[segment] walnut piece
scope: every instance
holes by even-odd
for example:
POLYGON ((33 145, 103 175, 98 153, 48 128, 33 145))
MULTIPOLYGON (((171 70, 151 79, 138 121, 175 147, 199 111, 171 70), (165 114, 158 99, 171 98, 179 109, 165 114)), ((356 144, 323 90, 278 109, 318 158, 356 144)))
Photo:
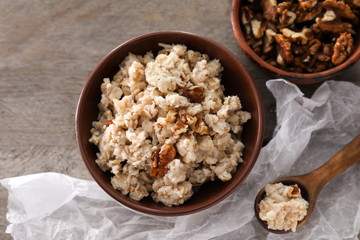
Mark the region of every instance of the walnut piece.
POLYGON ((318 39, 311 39, 309 42, 309 51, 310 55, 315 55, 317 53, 321 46, 321 41, 318 39))
POLYGON ((276 33, 275 31, 271 29, 267 29, 265 32, 263 48, 263 53, 266 55, 270 53, 274 48, 273 42, 275 41, 275 37, 276 33))
POLYGON ((330 22, 328 21, 325 22, 323 21, 319 18, 318 17, 316 22, 321 30, 336 33, 340 33, 348 30, 352 28, 352 24, 351 24, 347 22, 342 22, 339 20, 335 20, 330 22))
POLYGON ((251 23, 251 28, 253 35, 256 39, 263 37, 264 33, 266 29, 266 28, 262 20, 262 19, 261 15, 257 15, 251 20, 250 25, 251 23))
POLYGON ((277 9, 277 13, 280 14, 284 14, 282 13, 286 10, 291 10, 292 3, 290 2, 282 2, 278 4, 277 9))
POLYGON ((160 149, 159 149, 153 153, 152 158, 152 162, 153 160, 150 170, 150 176, 153 178, 159 178, 164 177, 168 169, 167 166, 175 157, 176 155, 176 151, 175 147, 171 144, 166 144, 168 145, 163 146, 162 150, 160 149))
POLYGON ((199 134, 201 135, 208 134, 209 130, 204 121, 200 115, 192 116, 186 113, 180 117, 180 118, 173 127, 174 135, 179 135, 187 132, 189 126, 194 132, 199 134))
POLYGON ((187 97, 191 102, 201 103, 204 99, 205 97, 204 92, 204 88, 199 86, 192 86, 189 88, 185 88, 183 94, 183 96, 187 97))
POLYGON ((287 26, 293 24, 296 18, 296 13, 295 13, 291 11, 285 10, 283 15, 282 13, 280 20, 280 24, 283 26, 287 26))
POLYGON ((323 18, 321 18, 321 21, 324 22, 334 21, 336 19, 336 15, 334 11, 332 10, 327 10, 324 14, 323 18))
POLYGON ((177 113, 173 110, 171 108, 167 114, 165 120, 166 122, 171 123, 175 122, 177 113))
POLYGON ((289 186, 293 188, 290 194, 291 196, 292 197, 301 196, 300 193, 301 193, 300 189, 297 184, 289 186))
POLYGON ((299 3, 300 8, 306 11, 308 11, 312 9, 316 6, 317 2, 317 0, 299 0, 300 5, 299 3))
POLYGON ((172 132, 173 131, 175 136, 178 136, 186 132, 187 132, 188 128, 188 125, 183 122, 182 120, 178 120, 174 125, 172 128, 172 132))
POLYGON ((277 17, 277 1, 275 0, 261 0, 260 3, 261 6, 264 12, 263 13, 264 18, 269 21, 275 21, 277 17))
POLYGON ((293 59, 293 56, 291 52, 291 44, 290 40, 286 38, 281 34, 276 34, 275 37, 275 39, 277 43, 279 46, 279 53, 277 61, 280 65, 283 65, 291 63, 293 59), (280 58, 281 56, 281 60, 280 58))
POLYGON ((325 9, 334 11, 335 15, 338 17, 344 18, 357 21, 357 19, 356 15, 352 12, 351 7, 347 4, 343 2, 339 1, 331 0, 326 0, 320 4, 325 9))
POLYGON ((278 5, 277 12, 280 16, 279 18, 280 24, 284 27, 293 24, 297 16, 294 12, 290 10, 291 6, 291 2, 283 2, 278 5))
POLYGON ((182 120, 180 121, 182 121, 190 126, 195 124, 197 120, 197 118, 195 117, 193 117, 188 114, 183 114, 180 119, 182 120))
POLYGON ((244 25, 245 25, 249 24, 252 19, 253 19, 254 15, 252 10, 251 10, 246 6, 242 6, 241 9, 241 20, 244 25))
POLYGON ((195 124, 193 125, 191 125, 192 130, 197 133, 201 135, 208 134, 209 130, 209 129, 206 125, 204 121, 200 115, 197 115, 196 118, 197 120, 195 124))
POLYGON ((113 121, 111 120, 109 120, 105 122, 105 126, 107 127, 112 124, 113 124, 113 121))
POLYGON ((311 30, 308 28, 304 27, 302 31, 300 32, 295 32, 287 28, 284 28, 281 30, 282 34, 292 42, 294 42, 298 43, 302 45, 304 45, 308 42, 308 38, 307 35, 311 33, 311 30))
POLYGON ((326 62, 330 61, 332 54, 332 45, 330 44, 324 44, 323 48, 323 52, 322 53, 318 55, 317 59, 322 62, 326 62))
POLYGON ((351 7, 356 8, 360 8, 360 0, 346 0, 345 2, 351 7))
POLYGON ((345 33, 341 33, 339 37, 338 37, 334 46, 334 52, 332 56, 331 60, 334 65, 338 65, 345 61, 345 60, 352 52, 354 48, 353 43, 353 39, 350 33, 349 33, 343 32, 345 33))
POLYGON ((309 12, 305 11, 297 11, 296 13, 298 17, 297 17, 296 21, 300 23, 310 21, 314 19, 321 14, 322 10, 321 6, 317 5, 309 12))

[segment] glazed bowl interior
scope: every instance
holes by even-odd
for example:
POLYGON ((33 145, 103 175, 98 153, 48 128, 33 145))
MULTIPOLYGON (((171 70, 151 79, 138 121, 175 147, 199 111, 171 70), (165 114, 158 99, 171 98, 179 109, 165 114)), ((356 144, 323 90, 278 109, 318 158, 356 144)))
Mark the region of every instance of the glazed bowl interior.
MULTIPOLYGON (((283 78, 288 80, 296 84, 311 84, 321 82, 330 79, 339 73, 348 68, 358 61, 360 58, 360 38, 357 34, 354 41, 354 51, 350 57, 346 59, 343 63, 332 68, 324 71, 313 73, 298 73, 286 71, 271 65, 255 53, 252 49, 247 43, 242 28, 240 21, 240 9, 244 1, 240 0, 233 0, 230 15, 233 32, 238 44, 246 56, 253 62, 263 70, 274 78, 283 78)), ((358 34, 360 29, 355 30, 358 34)))
POLYGON ((97 65, 90 75, 84 86, 78 102, 76 117, 76 132, 79 149, 86 166, 94 179, 109 195, 122 204, 134 210, 149 214, 168 216, 183 215, 199 211, 214 205, 232 193, 245 179, 250 172, 256 160, 262 145, 264 126, 264 116, 261 98, 257 87, 249 73, 238 59, 230 52, 219 44, 208 39, 191 33, 167 31, 147 34, 128 41, 120 45, 103 58, 97 65), (243 156, 244 162, 240 164, 231 181, 227 182, 216 181, 203 184, 190 199, 182 205, 170 207, 154 202, 150 196, 139 201, 133 200, 113 188, 110 182, 111 173, 101 171, 95 162, 98 149, 95 145, 88 143, 91 135, 92 122, 98 119, 98 105, 101 95, 100 86, 105 77, 111 78, 119 69, 119 65, 129 53, 144 55, 147 51, 152 51, 155 56, 160 49, 158 43, 166 43, 171 44, 178 43, 186 45, 189 49, 208 54, 213 59, 219 59, 224 69, 222 79, 226 95, 238 95, 241 99, 244 110, 251 112, 253 118, 243 126, 242 140, 245 145, 243 156))

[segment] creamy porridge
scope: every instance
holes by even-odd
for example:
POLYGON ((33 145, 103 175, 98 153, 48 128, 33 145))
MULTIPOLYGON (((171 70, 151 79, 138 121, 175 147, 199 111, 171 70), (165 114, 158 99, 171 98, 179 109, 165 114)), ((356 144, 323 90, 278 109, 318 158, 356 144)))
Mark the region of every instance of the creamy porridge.
POLYGON ((156 201, 169 206, 182 204, 192 196, 193 192, 192 187, 217 178, 223 181, 229 181, 242 159, 243 143, 239 140, 243 124, 251 118, 250 112, 242 111, 241 102, 237 96, 224 96, 223 87, 220 82, 220 74, 223 68, 218 60, 211 60, 207 55, 187 49, 185 45, 173 45, 159 44, 163 48, 155 58, 150 51, 143 56, 129 54, 120 65, 120 70, 114 75, 112 80, 105 78, 101 86, 101 100, 99 104, 99 120, 93 122, 92 135, 89 141, 99 147, 99 151, 96 162, 103 171, 110 171, 113 175, 111 182, 114 188, 133 199, 140 200, 149 195, 156 201))
POLYGON ((286 186, 281 183, 274 184, 268 184, 265 188, 266 193, 266 197, 260 202, 259 207, 260 208, 259 217, 264 221, 266 221, 269 229, 278 230, 283 230, 287 231, 291 229, 294 233, 296 231, 297 223, 303 219, 306 216, 308 207, 308 202, 302 198, 300 188, 296 185, 286 186))

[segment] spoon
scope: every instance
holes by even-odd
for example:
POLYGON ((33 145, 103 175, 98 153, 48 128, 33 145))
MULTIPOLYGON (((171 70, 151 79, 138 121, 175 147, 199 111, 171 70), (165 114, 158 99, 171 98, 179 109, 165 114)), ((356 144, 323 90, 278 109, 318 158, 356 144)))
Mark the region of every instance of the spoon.
MULTIPOLYGON (((335 177, 360 160, 360 134, 334 156, 324 164, 315 170, 307 174, 303 175, 286 177, 275 180, 269 183, 272 184, 281 182, 285 185, 292 185, 297 184, 301 190, 302 196, 309 204, 307 214, 297 225, 297 229, 303 225, 308 219, 313 211, 318 195, 323 187, 335 177)), ((259 216, 260 209, 259 208, 259 203, 266 195, 264 186, 260 191, 256 197, 255 202, 255 214, 261 225, 265 227, 268 231, 279 234, 291 232, 291 230, 286 231, 284 230, 273 230, 267 228, 267 222, 261 220, 259 216)))

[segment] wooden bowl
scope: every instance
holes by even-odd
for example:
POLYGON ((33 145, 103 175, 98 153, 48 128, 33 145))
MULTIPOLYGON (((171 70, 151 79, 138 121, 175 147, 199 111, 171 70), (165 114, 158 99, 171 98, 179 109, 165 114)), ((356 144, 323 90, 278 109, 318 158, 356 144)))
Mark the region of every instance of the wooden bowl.
POLYGON ((240 18, 240 8, 244 1, 238 0, 233 0, 230 15, 233 33, 236 39, 238 44, 246 56, 263 70, 268 73, 274 78, 283 78, 288 80, 296 84, 304 85, 307 84, 312 84, 324 81, 333 77, 337 74, 343 71, 351 66, 359 60, 360 56, 359 37, 355 38, 354 45, 355 49, 351 56, 344 61, 343 63, 332 68, 324 71, 313 73, 298 73, 286 71, 271 65, 265 61, 253 51, 251 47, 247 44, 241 27, 240 18))
POLYGON ((228 50, 219 44, 207 38, 186 32, 165 31, 146 34, 127 41, 114 49, 99 62, 86 81, 80 96, 76 113, 76 134, 78 146, 83 160, 91 175, 101 188, 117 201, 126 206, 137 211, 154 215, 173 216, 189 214, 205 209, 216 204, 234 192, 247 177, 256 161, 262 145, 264 129, 264 115, 262 102, 259 91, 253 79, 242 63, 228 50), (88 143, 91 135, 92 122, 98 119, 98 104, 101 96, 100 85, 106 77, 112 78, 119 69, 119 65, 126 56, 131 53, 144 55, 147 51, 152 51, 155 56, 160 49, 158 43, 180 43, 186 45, 189 49, 208 54, 211 59, 219 59, 224 69, 221 83, 225 86, 225 95, 239 95, 244 110, 249 111, 252 115, 252 119, 244 125, 242 140, 245 145, 243 161, 239 166, 231 181, 225 182, 217 181, 205 183, 184 205, 169 207, 155 202, 149 197, 136 201, 131 199, 112 187, 110 180, 111 174, 100 169, 95 162, 98 149, 95 145, 88 143))

